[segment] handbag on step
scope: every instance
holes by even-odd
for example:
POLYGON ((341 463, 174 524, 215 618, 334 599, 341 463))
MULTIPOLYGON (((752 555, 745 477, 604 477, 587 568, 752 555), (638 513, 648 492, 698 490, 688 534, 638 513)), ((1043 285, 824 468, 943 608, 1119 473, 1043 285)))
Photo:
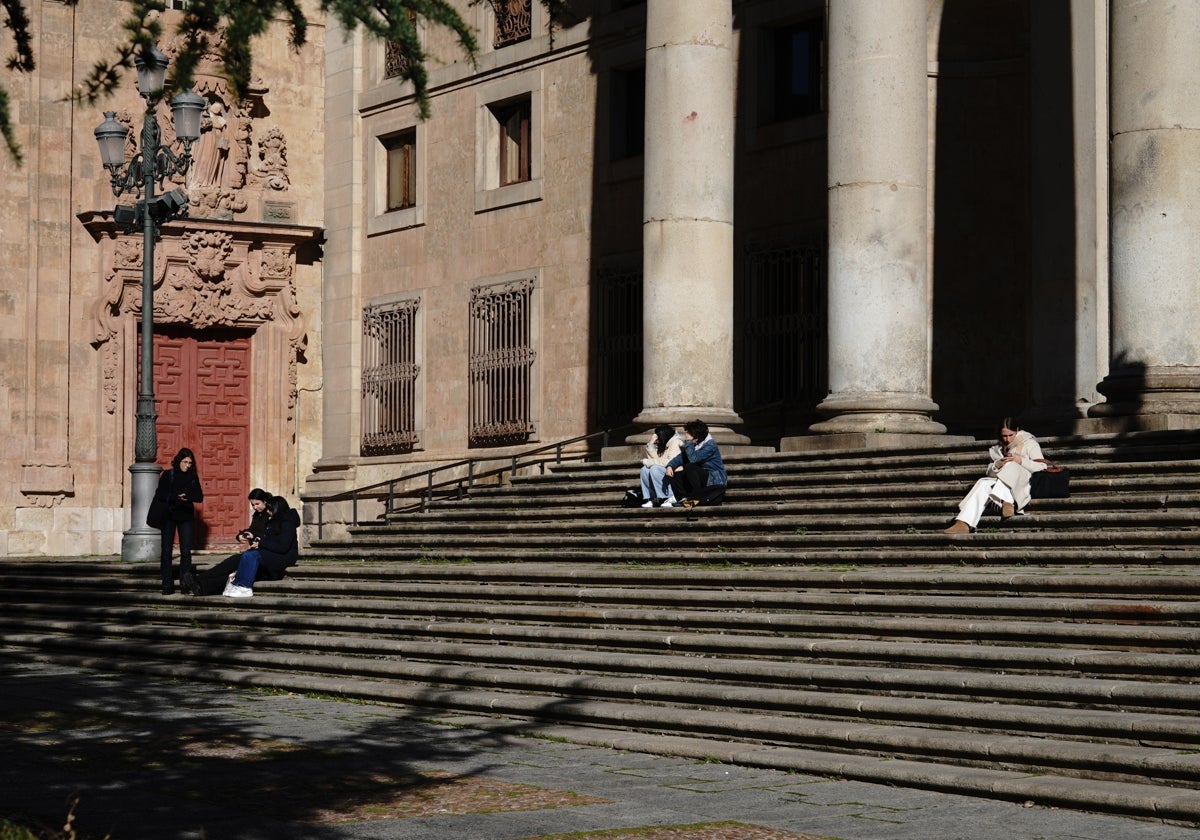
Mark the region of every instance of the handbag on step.
POLYGON ((1035 459, 1047 465, 1045 470, 1032 473, 1030 479, 1030 490, 1031 498, 1037 499, 1056 498, 1070 498, 1070 492, 1069 486, 1070 474, 1069 468, 1061 467, 1046 459, 1035 459))

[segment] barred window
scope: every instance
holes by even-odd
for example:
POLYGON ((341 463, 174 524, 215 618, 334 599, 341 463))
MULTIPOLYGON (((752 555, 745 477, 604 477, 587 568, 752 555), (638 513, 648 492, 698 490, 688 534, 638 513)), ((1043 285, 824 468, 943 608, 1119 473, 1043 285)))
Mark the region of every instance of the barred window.
MULTIPOLYGON (((407 77, 408 73, 412 66, 412 59, 402 44, 398 41, 386 40, 384 44, 384 78, 389 79, 399 77, 407 77)), ((411 25, 416 26, 417 20, 417 15, 415 11, 407 8, 405 12, 411 25)))
POLYGON ((751 412, 776 404, 812 406, 827 394, 827 298, 823 247, 794 245, 772 247, 752 245, 745 250, 742 279, 738 287, 735 308, 740 337, 740 362, 737 379, 740 387, 740 410, 751 412))
POLYGON ((416 328, 419 298, 365 306, 363 312, 362 410, 362 432, 361 455, 391 454, 411 451, 418 442, 416 426, 417 379, 421 370, 417 360, 416 328))
POLYGON ((593 337, 595 352, 593 383, 597 422, 602 426, 613 427, 629 423, 642 410, 643 360, 643 278, 641 265, 609 263, 598 268, 593 289, 593 337))
POLYGON ((522 443, 534 433, 532 368, 537 354, 533 347, 532 303, 534 288, 533 277, 509 282, 473 287, 470 304, 469 372, 470 380, 469 407, 469 436, 471 445, 522 443))
POLYGON ((491 5, 495 15, 495 31, 493 39, 493 48, 498 49, 530 39, 532 28, 532 0, 491 0, 491 5))
POLYGON ((389 40, 384 43, 384 78, 388 79, 406 76, 411 66, 411 60, 398 42, 389 40))

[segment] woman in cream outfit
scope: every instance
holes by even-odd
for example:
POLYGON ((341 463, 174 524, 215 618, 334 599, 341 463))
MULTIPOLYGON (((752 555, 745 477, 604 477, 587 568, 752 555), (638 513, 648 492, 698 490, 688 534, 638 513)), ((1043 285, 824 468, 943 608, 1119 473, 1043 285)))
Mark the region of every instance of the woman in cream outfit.
POLYGON ((670 425, 661 425, 654 430, 646 444, 646 456, 642 460, 642 466, 640 472, 641 494, 644 501, 642 508, 651 508, 657 502, 667 507, 674 506, 675 500, 671 491, 670 483, 666 479, 666 465, 681 452, 683 440, 670 425))
POLYGON ((999 443, 989 448, 990 462, 985 477, 979 479, 959 505, 959 513, 955 521, 944 533, 951 534, 966 534, 971 532, 978 523, 989 501, 994 502, 1000 507, 1002 519, 1006 519, 1023 510, 1030 500, 1030 476, 1046 468, 1040 446, 1034 436, 1022 429, 1019 421, 1008 416, 1000 422, 999 443))

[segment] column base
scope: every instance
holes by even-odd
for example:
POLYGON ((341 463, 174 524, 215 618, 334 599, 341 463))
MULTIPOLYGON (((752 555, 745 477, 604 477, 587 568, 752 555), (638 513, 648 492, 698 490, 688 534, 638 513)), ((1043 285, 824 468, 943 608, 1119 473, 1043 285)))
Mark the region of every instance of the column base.
POLYGON ((136 462, 128 468, 131 475, 131 522, 129 530, 125 531, 122 536, 121 557, 123 562, 157 562, 161 555, 161 534, 159 530, 149 527, 145 522, 150 502, 156 492, 161 469, 156 463, 146 462, 136 462))
POLYGON ((809 431, 815 434, 944 435, 947 430, 945 426, 932 420, 930 415, 939 409, 937 405, 925 395, 912 393, 888 393, 871 392, 831 394, 816 408, 821 414, 832 415, 830 419, 811 425, 809 431))
POLYGON ((1171 417, 1176 420, 1144 421, 1155 424, 1153 428, 1196 428, 1196 425, 1180 426, 1165 426, 1169 422, 1183 422, 1180 418, 1195 416, 1200 424, 1200 368, 1191 366, 1168 366, 1146 367, 1128 366, 1111 372, 1096 388, 1106 397, 1105 401, 1094 405, 1088 410, 1088 417, 1101 419, 1171 417))
POLYGON ((1094 417, 1076 420, 1071 431, 1077 435, 1102 434, 1122 434, 1132 432, 1159 431, 1180 431, 1200 429, 1200 414, 1176 414, 1164 413, 1101 417, 1094 417))
POLYGON ((698 418, 707 424, 711 435, 724 451, 727 445, 734 446, 745 446, 751 443, 750 438, 733 430, 733 426, 741 425, 744 421, 737 413, 727 408, 709 407, 666 407, 645 408, 632 422, 644 426, 644 430, 634 433, 626 438, 626 443, 644 445, 649 430, 664 424, 672 426, 681 432, 684 424, 698 418))
POLYGON ((808 435, 784 438, 780 442, 780 452, 822 452, 845 449, 854 450, 870 450, 903 449, 928 446, 932 444, 973 444, 978 442, 973 436, 937 434, 873 433, 849 433, 808 435))

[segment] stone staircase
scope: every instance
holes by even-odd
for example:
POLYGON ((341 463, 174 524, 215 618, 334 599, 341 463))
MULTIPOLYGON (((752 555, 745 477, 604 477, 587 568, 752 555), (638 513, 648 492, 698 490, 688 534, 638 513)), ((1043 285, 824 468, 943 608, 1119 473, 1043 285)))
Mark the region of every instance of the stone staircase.
POLYGON ((987 517, 973 536, 940 534, 981 467, 983 446, 932 446, 900 453, 843 452, 730 458, 730 500, 718 509, 622 510, 618 499, 637 479, 630 465, 581 464, 475 491, 470 499, 352 529, 350 539, 313 544, 288 580, 260 585, 251 601, 157 596, 157 569, 141 563, 0 560, 0 655, 401 703, 443 720, 626 748, 1182 822, 1200 819, 1200 433, 1147 434, 1043 440, 1048 456, 1072 469, 1072 498, 1036 501, 1011 523, 987 517))

